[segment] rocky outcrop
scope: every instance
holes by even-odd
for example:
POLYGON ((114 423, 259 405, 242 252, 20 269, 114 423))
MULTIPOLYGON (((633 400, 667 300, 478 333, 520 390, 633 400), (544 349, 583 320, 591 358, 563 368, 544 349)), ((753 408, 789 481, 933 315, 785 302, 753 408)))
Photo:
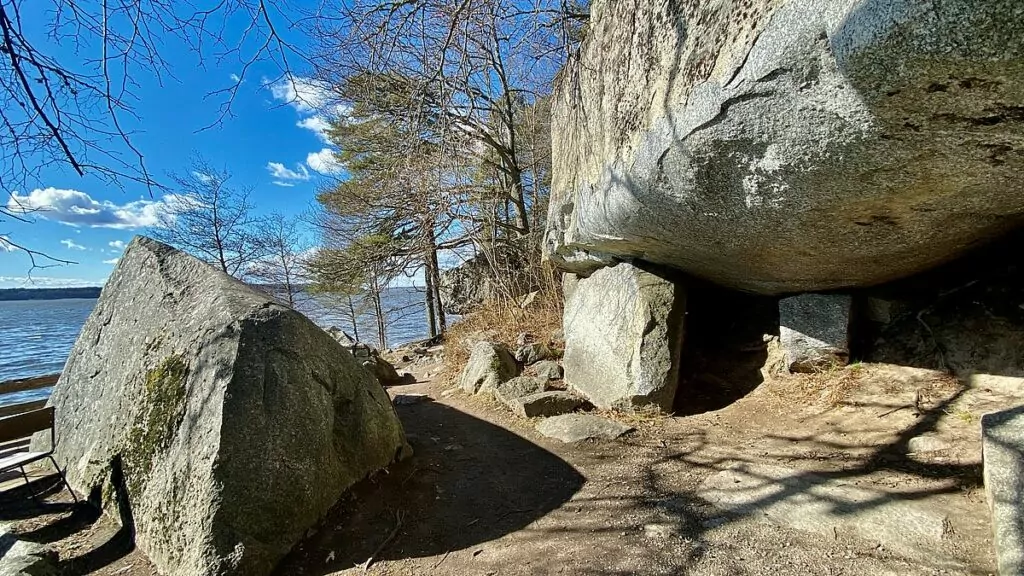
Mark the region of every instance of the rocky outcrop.
POLYGON ((1022 223, 1024 212, 1024 23, 1017 0, 954 0, 939 3, 908 0, 799 0, 736 2, 637 0, 596 0, 579 59, 562 72, 553 107, 553 185, 544 250, 564 270, 586 275, 619 259, 637 258, 675 268, 729 287, 766 294, 806 292, 877 284, 928 269, 1022 223))
POLYGON ((75 490, 102 500, 108 511, 117 509, 133 523, 137 545, 165 576, 265 575, 354 483, 409 452, 401 425, 384 390, 356 360, 310 320, 190 256, 142 236, 131 243, 115 269, 73 349, 50 401, 56 409, 57 459, 75 490))
POLYGON ((849 329, 852 302, 850 296, 839 295, 804 294, 797 296, 781 299, 779 303, 780 337, 788 369, 793 372, 814 372, 846 365, 849 360, 849 329))
POLYGON ((497 385, 516 376, 518 368, 514 359, 504 345, 487 341, 480 341, 473 345, 468 362, 460 376, 459 387, 464 391, 470 393, 477 393, 490 391, 497 385))
POLYGON ((440 272, 440 283, 439 290, 443 308, 447 313, 462 315, 468 313, 491 297, 494 287, 492 273, 485 258, 481 255, 470 259, 458 266, 440 272))
POLYGON ((565 290, 566 302, 563 321, 566 345, 563 358, 564 378, 567 384, 599 408, 632 408, 651 405, 667 410, 671 409, 678 384, 678 367, 683 335, 683 317, 685 297, 681 283, 672 282, 632 264, 621 263, 613 267, 600 269, 587 278, 566 277, 565 290))

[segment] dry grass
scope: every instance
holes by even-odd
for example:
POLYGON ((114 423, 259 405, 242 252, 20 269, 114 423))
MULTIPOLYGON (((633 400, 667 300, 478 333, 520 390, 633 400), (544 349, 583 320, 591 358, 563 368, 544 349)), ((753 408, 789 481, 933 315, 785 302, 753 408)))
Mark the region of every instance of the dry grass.
POLYGON ((457 379, 469 359, 469 342, 481 339, 481 334, 489 333, 485 339, 503 343, 514 351, 518 335, 525 332, 534 336, 536 341, 547 341, 557 353, 563 343, 550 341, 551 335, 561 328, 563 303, 561 290, 550 288, 540 292, 531 304, 525 308, 520 307, 517 299, 496 299, 488 302, 450 327, 446 334, 445 363, 439 377, 444 382, 451 382, 457 379))

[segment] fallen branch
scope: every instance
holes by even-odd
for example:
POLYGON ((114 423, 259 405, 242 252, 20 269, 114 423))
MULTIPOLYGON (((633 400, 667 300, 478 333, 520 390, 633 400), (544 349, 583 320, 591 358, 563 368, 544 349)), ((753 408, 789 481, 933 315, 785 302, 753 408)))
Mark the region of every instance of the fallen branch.
POLYGON ((402 521, 403 515, 401 511, 396 511, 395 514, 396 525, 389 535, 371 555, 363 565, 363 570, 364 572, 368 571, 371 565, 379 553, 383 551, 388 545, 397 535, 402 525, 402 521))

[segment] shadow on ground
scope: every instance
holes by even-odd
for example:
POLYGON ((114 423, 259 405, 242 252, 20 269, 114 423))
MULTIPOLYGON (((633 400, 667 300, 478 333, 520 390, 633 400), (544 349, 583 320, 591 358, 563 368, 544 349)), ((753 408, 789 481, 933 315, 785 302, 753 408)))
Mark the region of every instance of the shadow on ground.
POLYGON ((36 476, 28 485, 20 485, 0 492, 0 522, 6 521, 19 522, 13 535, 18 540, 45 545, 59 544, 64 541, 82 539, 82 548, 62 553, 60 560, 55 560, 53 568, 60 574, 81 575, 96 573, 116 562, 135 550, 133 524, 122 510, 122 526, 118 527, 107 521, 103 521, 98 507, 85 501, 72 502, 64 488, 61 478, 56 473, 43 476, 36 476))
POLYGON ((508 430, 449 407, 431 402, 398 408, 415 453, 413 458, 356 486, 329 515, 319 533, 298 546, 279 567, 275 574, 311 573, 322 575, 364 563, 372 556, 374 561, 426 557, 462 550, 519 530, 567 502, 585 483, 584 477, 559 457, 508 430))

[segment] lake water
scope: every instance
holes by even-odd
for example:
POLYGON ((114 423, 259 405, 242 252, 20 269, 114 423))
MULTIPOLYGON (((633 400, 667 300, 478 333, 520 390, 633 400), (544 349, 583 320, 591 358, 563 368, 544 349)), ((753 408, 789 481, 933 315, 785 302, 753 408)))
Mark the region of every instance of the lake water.
MULTIPOLYGON (((95 299, 69 299, 62 300, 0 301, 0 382, 60 372, 81 329, 96 303, 95 299)), ((427 337, 427 328, 422 293, 412 288, 392 288, 385 292, 384 304, 388 317, 387 344, 391 346, 427 337)), ((352 334, 351 322, 346 312, 347 303, 336 297, 320 295, 300 297, 295 307, 323 328, 336 326, 352 334)), ((359 318, 358 326, 360 339, 370 343, 377 343, 376 324, 372 318, 365 314, 359 318)), ((0 396, 0 405, 48 397, 49 389, 0 396)))

